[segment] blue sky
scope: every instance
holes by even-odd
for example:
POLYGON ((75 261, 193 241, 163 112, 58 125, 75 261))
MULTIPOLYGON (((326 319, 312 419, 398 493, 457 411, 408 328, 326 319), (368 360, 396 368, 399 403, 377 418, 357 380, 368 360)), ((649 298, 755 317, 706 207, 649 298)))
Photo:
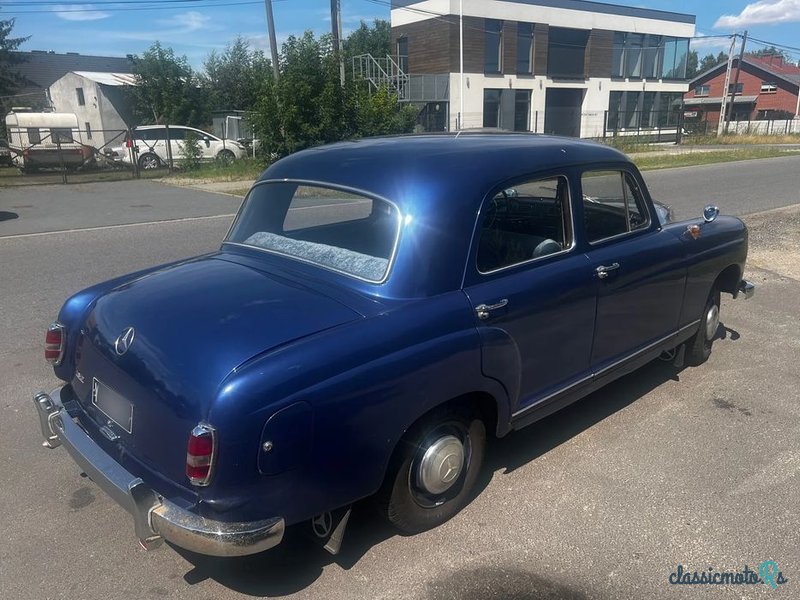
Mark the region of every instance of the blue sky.
MULTIPOLYGON (((112 3, 108 0, 97 0, 94 4, 52 0, 0 0, 0 18, 17 17, 15 35, 32 36, 22 49, 120 56, 130 53, 140 53, 156 40, 173 47, 178 54, 185 54, 196 68, 212 49, 221 49, 239 34, 258 47, 267 49, 264 3, 258 0, 141 0, 112 3), (128 9, 149 7, 146 11, 128 9)), ((800 0, 706 0, 691 3, 672 0, 619 0, 618 4, 697 14, 697 35, 713 36, 748 29, 751 36, 763 40, 800 48, 800 0)), ((273 0, 279 43, 287 37, 311 29, 319 34, 330 28, 329 0, 273 0)), ((388 0, 341 0, 345 33, 357 26, 361 19, 389 18, 388 0)), ((693 40, 693 46, 701 55, 727 48, 727 42, 717 39, 693 40)), ((800 51, 792 51, 795 60, 800 60, 800 51)), ((749 47, 758 48, 758 42, 749 47)))

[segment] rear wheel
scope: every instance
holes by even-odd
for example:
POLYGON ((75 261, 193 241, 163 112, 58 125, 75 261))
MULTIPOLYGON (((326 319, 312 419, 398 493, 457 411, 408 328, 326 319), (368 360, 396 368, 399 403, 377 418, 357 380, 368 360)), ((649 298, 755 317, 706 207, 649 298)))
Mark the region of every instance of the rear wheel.
POLYGON ((159 158, 155 154, 147 153, 142 155, 139 159, 138 163, 140 169, 145 170, 149 170, 158 168, 161 164, 159 158))
POLYGON ((396 528, 405 533, 417 533, 440 525, 458 513, 466 504, 475 485, 484 457, 486 435, 485 424, 470 411, 448 410, 438 411, 411 428, 401 441, 378 499, 381 512, 396 528))
POLYGON ((699 365, 707 361, 711 353, 712 345, 717 333, 720 321, 720 291, 714 287, 704 308, 701 318, 700 326, 694 337, 687 342, 686 355, 686 360, 688 364, 695 366, 699 365))

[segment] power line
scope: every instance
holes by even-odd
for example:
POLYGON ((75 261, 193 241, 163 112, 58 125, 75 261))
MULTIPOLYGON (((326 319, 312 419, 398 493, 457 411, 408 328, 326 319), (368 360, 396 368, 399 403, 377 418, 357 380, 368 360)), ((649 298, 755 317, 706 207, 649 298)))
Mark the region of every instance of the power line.
MULTIPOLYGON (((161 0, 156 4, 152 4, 132 6, 112 6, 104 5, 100 8, 95 7, 89 8, 75 6, 75 8, 56 9, 55 7, 47 9, 17 10, 6 11, 2 14, 13 16, 23 14, 50 14, 106 12, 110 13, 136 11, 169 10, 177 10, 185 8, 212 8, 261 4, 261 0, 226 1, 209 3, 213 0, 161 0)), ((0 8, 8 8, 12 6, 29 6, 15 3, 14 5, 0 5, 0 8)), ((276 2, 283 2, 289 0, 272 0, 276 2)))

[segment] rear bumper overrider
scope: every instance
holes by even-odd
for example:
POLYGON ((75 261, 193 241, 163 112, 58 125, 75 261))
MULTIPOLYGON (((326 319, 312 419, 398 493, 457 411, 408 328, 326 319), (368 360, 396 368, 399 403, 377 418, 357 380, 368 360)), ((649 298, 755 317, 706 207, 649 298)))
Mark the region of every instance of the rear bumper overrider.
POLYGON ((157 548, 166 540, 185 549, 202 554, 217 556, 239 556, 258 553, 278 545, 282 540, 285 526, 283 518, 278 517, 252 522, 224 522, 205 518, 178 506, 161 496, 137 477, 130 473, 92 439, 71 416, 61 397, 62 387, 48 394, 41 391, 34 396, 34 403, 38 414, 45 448, 64 446, 78 466, 106 493, 133 516, 135 533, 144 549, 157 548))

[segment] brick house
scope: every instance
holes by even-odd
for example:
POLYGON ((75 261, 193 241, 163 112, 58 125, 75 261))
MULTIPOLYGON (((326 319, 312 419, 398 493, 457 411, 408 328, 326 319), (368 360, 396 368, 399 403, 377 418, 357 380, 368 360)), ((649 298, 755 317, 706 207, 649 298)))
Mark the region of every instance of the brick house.
MULTIPOLYGON (((736 89, 731 116, 731 121, 745 121, 783 119, 791 119, 797 116, 800 109, 798 94, 800 87, 800 67, 787 63, 780 55, 759 57, 747 55, 743 59, 736 89)), ((690 82, 690 89, 684 96, 685 114, 688 122, 706 122, 715 124, 719 121, 727 63, 723 63, 699 75, 690 82)), ((730 80, 728 95, 733 91, 735 72, 739 62, 737 57, 733 62, 733 69, 730 80)))
POLYGON ((439 0, 391 0, 392 52, 386 72, 392 71, 400 86, 400 99, 418 104, 423 116, 435 114, 433 129, 488 127, 585 137, 600 137, 610 128, 619 131, 661 127, 676 114, 687 85, 685 74, 690 39, 695 34, 695 17, 691 15, 581 0, 463 0, 463 58, 464 62, 463 103, 460 63, 459 2, 439 0))

